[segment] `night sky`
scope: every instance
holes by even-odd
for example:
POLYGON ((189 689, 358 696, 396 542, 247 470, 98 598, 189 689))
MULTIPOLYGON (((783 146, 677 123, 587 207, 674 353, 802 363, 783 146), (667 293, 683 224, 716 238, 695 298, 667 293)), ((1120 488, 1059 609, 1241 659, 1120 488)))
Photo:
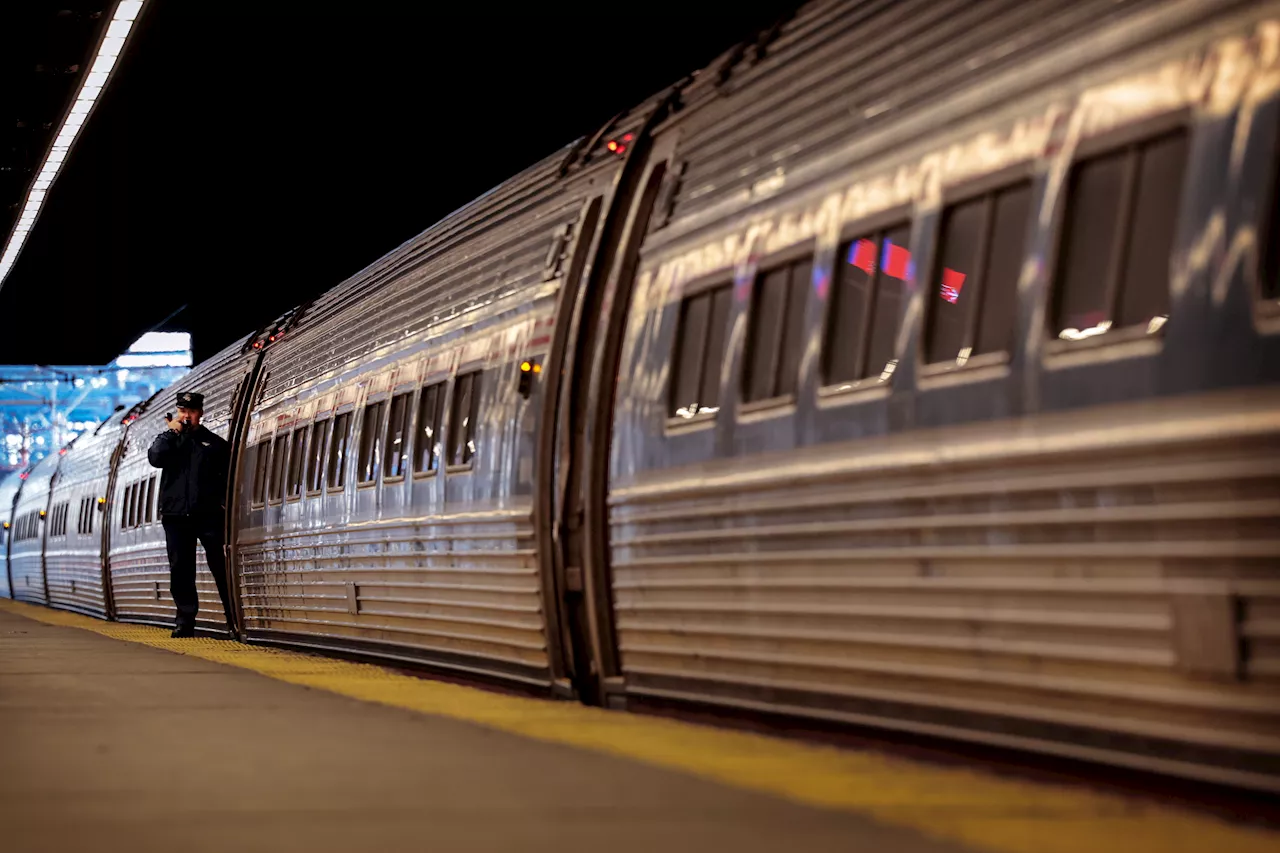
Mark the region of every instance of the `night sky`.
POLYGON ((197 361, 345 278, 491 187, 699 67, 792 9, 793 1, 507 4, 316 4, 320 9, 274 3, 216 4, 154 0, 52 193, 14 272, 0 291, 0 363, 97 364, 108 362, 140 334, 182 309, 164 328, 191 331, 197 361))

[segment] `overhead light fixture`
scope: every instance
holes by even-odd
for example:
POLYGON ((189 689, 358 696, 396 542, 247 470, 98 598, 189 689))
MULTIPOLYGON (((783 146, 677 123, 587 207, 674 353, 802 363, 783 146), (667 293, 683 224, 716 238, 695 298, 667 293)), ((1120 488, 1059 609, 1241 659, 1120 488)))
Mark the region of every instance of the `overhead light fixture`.
POLYGON ((0 288, 10 273, 42 207, 47 192, 108 79, 110 73, 124 49, 129 34, 146 0, 121 0, 116 5, 110 21, 96 52, 94 60, 69 111, 60 125, 40 170, 30 188, 23 208, 0 253, 0 288))

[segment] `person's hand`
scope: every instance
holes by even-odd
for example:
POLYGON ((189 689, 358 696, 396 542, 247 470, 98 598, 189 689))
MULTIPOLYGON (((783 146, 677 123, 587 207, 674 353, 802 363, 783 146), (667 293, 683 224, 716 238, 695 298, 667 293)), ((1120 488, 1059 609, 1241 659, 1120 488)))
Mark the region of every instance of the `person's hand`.
POLYGON ((181 433, 183 429, 183 424, 180 418, 170 418, 166 417, 166 423, 168 428, 176 432, 181 433))

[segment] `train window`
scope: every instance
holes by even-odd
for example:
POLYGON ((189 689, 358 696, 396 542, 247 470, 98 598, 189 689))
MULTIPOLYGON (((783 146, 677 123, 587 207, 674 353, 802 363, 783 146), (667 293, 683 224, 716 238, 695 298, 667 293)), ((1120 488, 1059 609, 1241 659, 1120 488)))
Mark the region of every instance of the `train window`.
POLYGON ((1270 206, 1265 218, 1260 224, 1259 240, 1261 252, 1261 273, 1259 277, 1259 287, 1258 298, 1264 301, 1273 302, 1280 299, 1280 136, 1277 137, 1271 163, 1270 206))
POLYGON ((765 271, 757 277, 747 341, 747 366, 744 378, 744 398, 748 403, 793 394, 796 388, 809 280, 812 272, 812 259, 805 259, 765 271))
POLYGON ((329 451, 327 484, 329 489, 342 489, 345 485, 345 473, 352 413, 348 412, 334 417, 329 451))
POLYGON ((260 505, 265 503, 270 444, 269 440, 262 440, 252 448, 256 455, 254 462, 254 475, 252 497, 252 502, 260 505))
POLYGON ((1167 317, 1169 301, 1168 273, 1189 141, 1183 129, 1081 161, 1073 166, 1069 183, 1057 267, 1054 321, 1059 339, 1079 340, 1107 332, 1113 327, 1146 326, 1149 332, 1159 329, 1167 317))
POLYGON ((283 490, 283 482, 288 444, 288 436, 284 434, 277 434, 272 443, 272 452, 269 482, 269 492, 268 497, 271 502, 282 500, 283 490))
POLYGON ((149 478, 147 486, 146 509, 146 523, 151 523, 154 518, 154 506, 156 498, 155 492, 156 478, 154 475, 149 478))
POLYGON ((682 302, 676 339, 670 413, 672 417, 691 418, 700 413, 713 414, 719 409, 720 379, 727 338, 727 324, 732 296, 731 286, 725 285, 688 297, 682 302))
POLYGON ((133 528, 137 526, 137 521, 139 514, 138 510, 139 496, 139 482, 135 481, 129 485, 129 512, 128 527, 133 528))
POLYGON ((126 484, 121 491, 121 507, 120 528, 123 530, 128 528, 129 494, 129 488, 126 484))
POLYGON ((357 472, 358 472, 357 483, 364 485, 376 481, 382 461, 382 449, 383 437, 380 431, 382 413, 386 402, 380 402, 372 404, 367 404, 363 414, 357 472))
POLYGON ((973 354, 1005 351, 1010 347, 1016 306, 1016 288, 1022 262, 1031 191, 1030 183, 1025 181, 952 205, 944 211, 939 243, 937 269, 934 278, 936 296, 931 295, 926 336, 926 357, 929 364, 953 361, 962 365, 973 354))
POLYGON ((409 437, 409 424, 411 409, 409 405, 410 393, 396 395, 391 401, 386 430, 385 450, 386 458, 386 468, 383 478, 398 478, 403 476, 407 467, 407 445, 409 437))
POLYGON ((307 486, 308 492, 319 492, 323 486, 324 456, 333 422, 330 418, 315 424, 313 428, 313 433, 307 466, 307 486))
POLYGON ((420 394, 417 432, 418 436, 414 444, 414 471, 419 474, 435 470, 440 450, 439 440, 445 393, 445 383, 437 383, 423 388, 420 394))
POLYGON ((842 244, 838 252, 825 351, 827 383, 848 382, 870 377, 887 379, 890 374, 905 284, 913 274, 911 256, 907 247, 910 235, 910 223, 901 223, 842 244))
POLYGON ((301 496, 303 485, 303 468, 306 437, 309 427, 295 430, 292 436, 292 440, 288 468, 287 497, 296 498, 301 496))
POLYGON ((475 440, 480 392, 480 372, 474 372, 457 377, 455 381, 449 430, 449 465, 465 465, 471 462, 476 450, 475 440))

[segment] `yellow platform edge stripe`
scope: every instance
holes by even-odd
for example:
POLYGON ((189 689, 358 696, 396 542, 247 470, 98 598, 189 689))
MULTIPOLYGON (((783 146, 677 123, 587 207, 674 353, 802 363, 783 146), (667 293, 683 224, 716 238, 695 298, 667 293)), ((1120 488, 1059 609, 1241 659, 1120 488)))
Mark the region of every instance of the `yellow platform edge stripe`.
POLYGON ((246 669, 277 680, 403 709, 472 723, 544 742, 592 750, 817 807, 847 811, 943 840, 1001 853, 1263 853, 1280 851, 1280 833, 1116 795, 1002 777, 969 769, 935 766, 873 752, 855 751, 666 719, 586 707, 575 703, 510 696, 402 674, 377 666, 213 639, 171 639, 166 629, 109 622, 0 598, 0 609, 50 625, 78 628, 108 637, 246 669))

